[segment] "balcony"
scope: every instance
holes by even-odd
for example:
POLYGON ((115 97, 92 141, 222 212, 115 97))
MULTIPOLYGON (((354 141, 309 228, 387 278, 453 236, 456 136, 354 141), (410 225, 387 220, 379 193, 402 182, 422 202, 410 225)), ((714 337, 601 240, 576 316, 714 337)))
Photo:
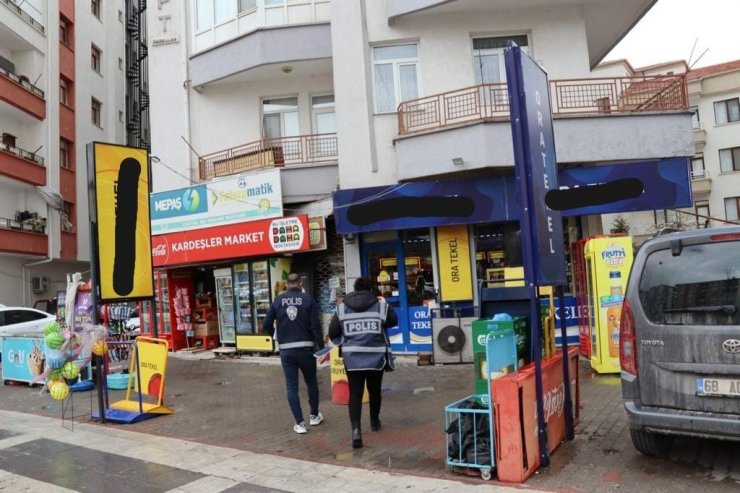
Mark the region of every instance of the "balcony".
MULTIPOLYGON (((656 111, 686 110, 688 106, 686 83, 684 76, 660 76, 658 77, 570 79, 550 81, 550 93, 553 116, 598 116, 656 111)), ((484 84, 401 103, 398 108, 399 135, 404 135, 429 130, 437 130, 452 126, 489 121, 510 120, 507 85, 504 83, 494 84, 484 84)))
POLYGON ((34 185, 46 185, 46 171, 43 158, 29 151, 16 147, 4 142, 0 142, 0 174, 13 178, 20 181, 34 185))
POLYGON ((706 144, 706 138, 707 134, 701 122, 693 122, 694 136, 694 141, 697 151, 701 152, 706 144))
MULTIPOLYGON (((625 160, 637 160, 686 156, 695 154, 685 80, 683 76, 571 79, 550 81, 550 94, 558 162, 579 163, 625 160)), ((398 181, 490 168, 511 168, 513 163, 508 92, 505 84, 483 84, 401 103, 397 112, 399 135, 396 141, 398 181)))
POLYGON ((0 0, 0 4, 4 4, 4 5, 37 31, 42 34, 46 33, 43 25, 37 21, 26 12, 18 5, 10 0, 0 0))
POLYGON ((12 219, 0 218, 0 252, 43 256, 47 255, 48 247, 48 236, 41 231, 36 226, 26 222, 20 222, 12 219))
POLYGON ((329 194, 336 188, 338 151, 336 134, 316 134, 300 136, 264 139, 203 156, 199 159, 199 174, 201 182, 220 177, 272 168, 281 168, 283 200, 289 202, 311 201, 329 194))
POLYGON ((700 170, 696 171, 691 171, 691 186, 693 195, 702 194, 707 194, 711 193, 711 179, 707 175, 706 170, 700 170))
POLYGON ((1 67, 0 68, 0 100, 5 102, 40 120, 45 119, 45 105, 44 92, 29 82, 29 79, 25 76, 20 76, 1 67))

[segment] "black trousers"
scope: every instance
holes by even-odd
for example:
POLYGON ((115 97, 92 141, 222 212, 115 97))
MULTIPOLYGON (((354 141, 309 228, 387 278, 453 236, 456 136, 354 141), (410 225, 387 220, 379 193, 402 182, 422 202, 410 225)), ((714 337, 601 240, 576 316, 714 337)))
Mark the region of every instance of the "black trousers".
POLYGON ((370 416, 371 420, 375 420, 379 419, 381 404, 381 389, 384 370, 358 370, 356 371, 347 371, 347 375, 349 390, 349 400, 348 405, 350 421, 358 424, 361 422, 362 406, 362 401, 365 385, 367 386, 369 397, 369 402, 370 416))

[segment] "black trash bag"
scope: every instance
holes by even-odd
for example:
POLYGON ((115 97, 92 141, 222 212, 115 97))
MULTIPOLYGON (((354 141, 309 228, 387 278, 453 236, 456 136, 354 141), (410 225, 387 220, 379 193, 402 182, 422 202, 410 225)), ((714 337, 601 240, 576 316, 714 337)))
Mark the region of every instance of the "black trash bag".
MULTIPOLYGON (((450 424, 446 431, 448 438, 448 456, 450 460, 479 465, 492 465, 491 456, 490 431, 489 413, 458 412, 459 417, 450 424)), ((462 403, 458 408, 469 409, 487 409, 480 405, 471 399, 462 403)))

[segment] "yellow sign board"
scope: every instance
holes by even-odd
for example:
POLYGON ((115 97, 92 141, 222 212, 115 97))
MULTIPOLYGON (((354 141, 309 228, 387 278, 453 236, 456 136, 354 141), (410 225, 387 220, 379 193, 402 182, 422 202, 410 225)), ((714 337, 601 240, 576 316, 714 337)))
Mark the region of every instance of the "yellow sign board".
POLYGON ((110 408, 142 414, 172 414, 174 410, 163 406, 163 400, 168 351, 168 344, 166 340, 144 337, 140 336, 135 340, 134 352, 129 365, 129 383, 127 387, 125 399, 119 401, 112 404, 110 408), (133 386, 140 397, 146 396, 156 399, 156 402, 146 402, 142 399, 133 400, 131 390, 133 386))
POLYGON ((94 216, 97 227, 97 259, 92 259, 97 263, 101 302, 152 298, 154 293, 152 270, 149 195, 149 164, 147 151, 143 149, 100 143, 92 143, 93 148, 92 155, 95 203, 90 204, 94 209, 94 216))
POLYGON ((436 237, 438 254, 440 267, 439 271, 441 298, 441 302, 471 300, 473 296, 472 285, 472 271, 467 225, 438 227, 436 237))

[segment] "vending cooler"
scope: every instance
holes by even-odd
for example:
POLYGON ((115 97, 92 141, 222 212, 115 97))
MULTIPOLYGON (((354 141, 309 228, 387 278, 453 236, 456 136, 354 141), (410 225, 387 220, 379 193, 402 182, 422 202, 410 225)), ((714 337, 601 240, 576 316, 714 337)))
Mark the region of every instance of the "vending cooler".
POLYGON ((589 330, 591 342, 591 366, 599 373, 619 373, 619 333, 621 312, 624 293, 633 259, 632 237, 607 237, 590 239, 584 247, 586 291, 589 319, 589 330))

